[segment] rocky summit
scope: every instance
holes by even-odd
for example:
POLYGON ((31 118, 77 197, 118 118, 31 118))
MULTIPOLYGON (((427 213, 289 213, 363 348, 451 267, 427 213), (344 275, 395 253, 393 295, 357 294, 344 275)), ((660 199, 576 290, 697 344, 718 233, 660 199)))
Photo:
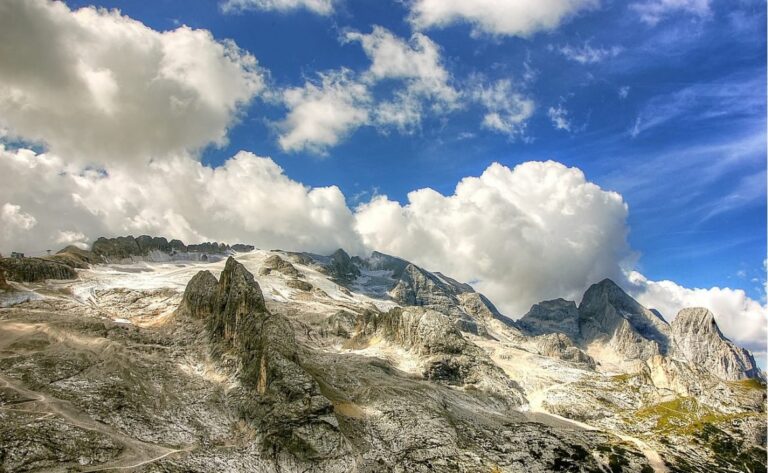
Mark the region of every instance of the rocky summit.
POLYGON ((751 354, 724 337, 714 314, 704 308, 684 309, 668 323, 660 313, 642 306, 613 281, 605 280, 588 287, 579 304, 563 299, 539 302, 520 318, 502 312, 470 286, 397 257, 375 252, 369 256, 351 256, 342 249, 328 255, 254 249, 251 245, 189 244, 160 237, 99 238, 89 251, 71 246, 52 256, 0 261, 0 471, 285 472, 766 472, 766 381, 751 354))

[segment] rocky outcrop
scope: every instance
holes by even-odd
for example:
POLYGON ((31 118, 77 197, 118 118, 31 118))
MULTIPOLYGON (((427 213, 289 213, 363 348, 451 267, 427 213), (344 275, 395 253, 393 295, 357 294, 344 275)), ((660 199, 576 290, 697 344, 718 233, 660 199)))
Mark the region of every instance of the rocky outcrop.
POLYGON ((516 383, 508 378, 504 372, 490 360, 484 351, 464 338, 448 315, 432 310, 414 307, 405 309, 396 308, 384 313, 368 311, 359 316, 355 334, 347 346, 354 347, 368 346, 372 340, 380 339, 401 347, 424 359, 423 376, 427 379, 451 385, 474 389, 485 392, 493 396, 502 404, 512 407, 518 406, 526 402, 522 391, 516 383))
POLYGON ((673 355, 689 362, 704 369, 723 380, 737 380, 753 378, 762 378, 762 374, 757 366, 753 356, 746 350, 735 345, 722 334, 716 322, 714 314, 705 308, 687 308, 680 311, 671 324, 672 337, 674 342, 673 355))
POLYGON ((561 359, 562 360, 585 365, 590 369, 594 369, 596 365, 594 359, 579 348, 573 342, 568 336, 562 333, 548 333, 537 336, 533 338, 533 343, 537 350, 538 354, 549 357, 561 359))
POLYGON ((300 272, 289 262, 285 260, 278 255, 272 255, 265 259, 259 272, 260 275, 267 275, 273 272, 278 272, 290 278, 297 278, 301 276, 300 272))
POLYGON ((329 257, 329 261, 325 268, 329 276, 336 281, 343 284, 348 284, 354 281, 360 274, 360 270, 354 263, 348 254, 343 249, 339 249, 329 257))
POLYGON ((217 309, 217 304, 218 282, 210 271, 200 271, 189 281, 184 292, 181 304, 177 310, 177 314, 190 317, 197 319, 205 319, 212 316, 217 309))
POLYGON ((245 391, 240 396, 240 415, 257 430, 263 456, 273 459, 276 470, 350 471, 355 468, 346 439, 339 430, 332 403, 322 394, 319 384, 302 366, 303 350, 296 342, 290 322, 283 317, 268 312, 259 286, 252 274, 230 256, 218 282, 207 272, 201 272, 191 280, 178 313, 203 318, 214 358, 235 371, 245 391))
POLYGON ((84 269, 93 264, 104 263, 103 259, 90 251, 82 249, 72 245, 70 245, 57 252, 55 255, 45 258, 65 264, 74 268, 84 269))
POLYGON ((483 296, 474 292, 470 285, 458 283, 437 273, 431 273, 413 264, 408 264, 403 270, 401 276, 389 293, 393 300, 404 306, 416 306, 426 308, 440 312, 451 317, 458 328, 473 333, 483 335, 487 333, 486 324, 490 318, 502 318, 496 308, 483 296))
POLYGON ((561 333, 567 336, 573 341, 580 340, 579 316, 579 312, 575 302, 565 300, 561 298, 541 302, 532 306, 530 310, 521 319, 517 321, 518 326, 526 333, 533 336, 537 336, 547 334, 561 333))
POLYGON ((23 282, 37 282, 49 279, 77 279, 77 274, 72 267, 49 259, 39 258, 2 258, 0 261, 0 268, 4 269, 8 280, 23 282))
POLYGON ((4 291, 8 291, 12 289, 10 285, 7 282, 5 276, 5 270, 2 268, 0 268, 0 290, 4 291))
POLYGON ((311 291, 313 288, 312 284, 302 280, 298 279, 290 279, 285 283, 289 288, 296 289, 302 291, 311 291))
POLYGON ((250 252, 254 250, 256 248, 252 245, 248 245, 239 243, 231 246, 231 250, 239 253, 250 252))
POLYGON ((152 237, 145 234, 135 238, 130 235, 111 238, 100 237, 93 244, 91 250, 94 255, 106 262, 119 263, 137 260, 158 261, 167 261, 177 259, 183 260, 188 259, 194 260, 205 259, 211 256, 224 256, 234 251, 252 251, 254 247, 250 245, 236 244, 237 250, 224 243, 212 242, 186 245, 181 241, 176 239, 169 241, 163 237, 152 237))
POLYGON ((586 345, 596 342, 607 345, 618 355, 628 360, 644 360, 656 354, 666 354, 669 346, 669 325, 658 314, 647 309, 641 305, 611 280, 605 279, 599 283, 592 285, 586 292, 578 309, 581 341, 586 345))

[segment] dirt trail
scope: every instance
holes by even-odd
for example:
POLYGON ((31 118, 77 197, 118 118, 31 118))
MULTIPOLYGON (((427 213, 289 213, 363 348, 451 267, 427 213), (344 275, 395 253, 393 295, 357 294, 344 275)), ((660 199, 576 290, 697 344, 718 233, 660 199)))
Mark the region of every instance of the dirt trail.
MULTIPOLYGON (((82 469, 89 472, 113 470, 132 469, 161 459, 176 453, 193 450, 193 445, 180 449, 173 449, 158 445, 150 444, 134 439, 120 432, 109 425, 98 422, 79 410, 68 401, 57 399, 42 393, 24 388, 21 384, 4 376, 0 375, 0 387, 10 389, 17 392, 23 399, 6 406, 0 406, 0 410, 41 414, 38 419, 49 417, 83 429, 97 432, 126 447, 123 453, 117 460, 102 465, 82 469)), ((62 467, 60 471, 65 471, 67 467, 62 467)))

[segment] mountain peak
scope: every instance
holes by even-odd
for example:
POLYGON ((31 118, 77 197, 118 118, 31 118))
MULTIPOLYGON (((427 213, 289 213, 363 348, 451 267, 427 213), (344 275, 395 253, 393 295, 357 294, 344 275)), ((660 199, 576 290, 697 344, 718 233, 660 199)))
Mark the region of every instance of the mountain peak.
POLYGON ((738 380, 748 378, 756 378, 761 379, 762 375, 752 355, 746 350, 735 345, 721 333, 714 314, 706 308, 696 307, 682 309, 671 324, 675 355, 703 367, 722 379, 729 380, 738 380))

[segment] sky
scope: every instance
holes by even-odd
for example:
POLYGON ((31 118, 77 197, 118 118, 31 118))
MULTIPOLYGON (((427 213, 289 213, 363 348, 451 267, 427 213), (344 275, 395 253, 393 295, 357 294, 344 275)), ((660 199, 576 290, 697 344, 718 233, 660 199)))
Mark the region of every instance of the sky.
POLYGON ((355 255, 379 249, 471 283, 516 319, 538 300, 563 296, 577 300, 588 285, 609 276, 670 320, 685 305, 703 305, 713 310, 726 335, 764 356, 766 335, 766 4, 749 0, 475 0, 232 0, 86 1, 0 0, 0 252, 23 251, 34 255, 69 244, 87 245, 100 235, 149 234, 192 240, 244 241, 261 247, 326 252, 342 246, 355 255))

